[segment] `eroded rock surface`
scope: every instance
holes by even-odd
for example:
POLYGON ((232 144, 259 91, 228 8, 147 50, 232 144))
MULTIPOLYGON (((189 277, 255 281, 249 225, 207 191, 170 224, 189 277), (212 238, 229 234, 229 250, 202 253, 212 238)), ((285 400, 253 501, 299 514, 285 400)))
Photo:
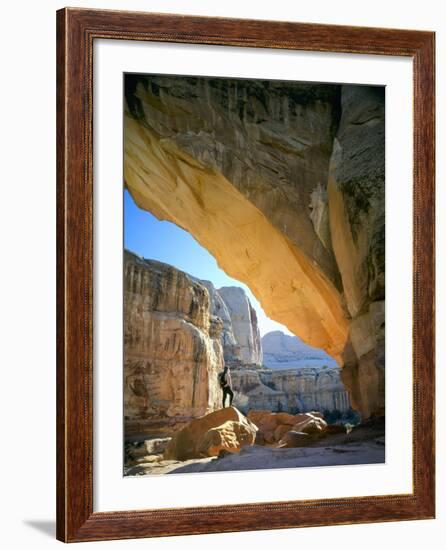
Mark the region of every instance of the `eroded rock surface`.
POLYGON ((193 418, 215 410, 220 402, 220 391, 217 381, 217 373, 223 368, 223 352, 220 339, 222 327, 220 319, 211 316, 209 293, 204 286, 194 281, 186 274, 166 264, 150 260, 144 260, 126 250, 124 270, 124 325, 125 329, 124 348, 124 396, 126 435, 153 430, 161 432, 163 424, 172 428, 193 418))
POLYGON ((164 460, 188 460, 194 458, 200 458, 219 455, 222 450, 230 452, 239 452, 242 446, 254 444, 257 427, 234 407, 227 407, 213 412, 193 420, 180 431, 175 434, 164 452, 164 460))
POLYGON ((221 394, 217 374, 222 370, 225 363, 242 367, 260 365, 262 356, 260 338, 255 312, 242 288, 228 287, 218 290, 209 282, 197 279, 167 264, 141 258, 126 250, 124 279, 125 283, 124 307, 125 341, 125 411, 127 436, 138 433, 169 434, 179 429, 191 419, 211 412, 221 405, 221 394))
POLYGON ((347 309, 351 318, 348 338, 343 355, 343 380, 349 388, 353 405, 360 409, 365 418, 373 414, 379 415, 384 413, 384 395, 385 263, 385 194, 384 190, 385 174, 385 100, 383 87, 345 86, 342 93, 341 117, 330 162, 328 181, 331 239, 342 282, 347 309))
POLYGON ((263 358, 261 342, 256 313, 243 289, 239 287, 221 287, 218 292, 226 305, 230 316, 232 327, 232 331, 235 337, 238 348, 238 358, 226 361, 230 366, 232 364, 253 365, 261 366, 263 358))
POLYGON ((336 411, 345 412, 350 409, 350 402, 348 394, 341 378, 341 368, 337 367, 300 367, 296 369, 283 370, 271 369, 243 369, 231 370, 233 387, 236 392, 234 403, 243 410, 262 409, 273 411, 336 411))
POLYGON ((325 434, 327 428, 327 424, 320 413, 316 412, 301 413, 294 415, 282 412, 278 413, 271 412, 267 410, 251 410, 248 414, 248 419, 252 421, 258 428, 256 443, 274 445, 272 444, 284 445, 287 439, 286 434, 291 431, 300 434, 304 434, 313 437, 307 438, 302 436, 298 437, 304 442, 298 446, 308 445, 308 442, 325 434))
POLYGON ((211 315, 221 319, 222 325, 221 339, 224 355, 225 364, 232 366, 261 366, 263 358, 261 340, 257 320, 256 312, 244 290, 240 287, 223 287, 217 290, 210 281, 190 277, 207 288, 210 296, 211 315))

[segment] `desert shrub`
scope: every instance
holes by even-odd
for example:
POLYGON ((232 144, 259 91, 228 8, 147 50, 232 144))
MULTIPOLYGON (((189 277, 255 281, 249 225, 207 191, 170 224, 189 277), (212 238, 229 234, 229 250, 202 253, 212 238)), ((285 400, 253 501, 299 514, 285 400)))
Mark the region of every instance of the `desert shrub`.
POLYGON ((334 424, 338 422, 339 422, 342 417, 342 412, 336 409, 330 411, 330 410, 327 409, 323 411, 323 415, 325 420, 328 424, 334 424))
POLYGON ((353 425, 353 426, 358 424, 361 422, 361 418, 359 413, 350 407, 347 411, 342 414, 341 422, 344 424, 349 424, 353 425))

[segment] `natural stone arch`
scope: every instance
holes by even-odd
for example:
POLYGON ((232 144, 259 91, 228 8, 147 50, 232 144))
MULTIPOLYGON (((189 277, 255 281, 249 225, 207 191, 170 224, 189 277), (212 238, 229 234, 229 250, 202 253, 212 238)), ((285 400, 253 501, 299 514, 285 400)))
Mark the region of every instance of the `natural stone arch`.
POLYGON ((124 172, 125 184, 138 206, 154 214, 158 219, 171 221, 186 230, 215 257, 220 267, 229 275, 247 284, 270 317, 286 326, 310 345, 321 348, 340 360, 348 335, 348 325, 341 302, 341 294, 316 265, 267 219, 264 214, 243 195, 220 173, 207 167, 180 149, 171 140, 158 138, 149 128, 126 113, 125 120, 125 157, 124 172))

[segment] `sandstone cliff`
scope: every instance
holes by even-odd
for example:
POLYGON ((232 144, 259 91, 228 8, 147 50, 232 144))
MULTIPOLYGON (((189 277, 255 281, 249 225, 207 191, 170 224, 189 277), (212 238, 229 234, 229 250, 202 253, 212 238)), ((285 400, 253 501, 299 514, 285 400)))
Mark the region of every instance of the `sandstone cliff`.
POLYGON ((159 432, 214 410, 220 406, 220 392, 217 382, 217 375, 223 366, 223 352, 220 339, 222 327, 221 319, 211 316, 209 293, 204 286, 194 281, 186 274, 168 265, 151 260, 144 260, 126 250, 124 260, 124 398, 126 434, 151 431, 159 432))
POLYGON ((225 364, 232 366, 260 366, 262 362, 262 349, 256 313, 250 302, 248 297, 241 287, 223 287, 217 290, 210 281, 195 279, 207 288, 210 296, 212 315, 220 318, 223 325, 221 340, 224 354, 225 364))
POLYGON ((221 391, 218 385, 217 375, 226 363, 234 367, 261 366, 262 352, 256 314, 243 290, 238 287, 225 287, 217 290, 210 281, 203 281, 161 262, 141 258, 125 250, 124 299, 125 410, 127 433, 152 430, 157 433, 178 428, 186 421, 220 408, 221 391))
POLYGON ((246 412, 255 409, 264 409, 272 411, 300 412, 313 411, 334 411, 347 412, 350 408, 350 400, 341 378, 340 367, 300 367, 293 369, 283 370, 261 369, 239 369, 231 371, 233 386, 236 393, 234 403, 237 407, 246 412))
POLYGON ((138 205, 154 213, 158 218, 172 221, 187 230, 212 253, 227 273, 248 285, 270 317, 284 324, 308 344, 324 349, 338 360, 353 404, 366 417, 384 412, 384 94, 382 88, 206 78, 132 75, 126 78, 125 155, 125 183, 138 205))
POLYGON ((230 366, 232 364, 253 365, 261 366, 263 358, 259 328, 257 322, 257 315, 242 287, 222 287, 218 291, 228 310, 231 319, 232 329, 234 335, 239 349, 237 356, 232 360, 227 361, 230 366))
POLYGON ((346 306, 350 318, 348 339, 343 354, 343 379, 349 390, 353 405, 361 410, 364 416, 384 413, 385 323, 385 195, 384 191, 385 173, 385 143, 384 136, 385 108, 383 87, 345 86, 342 92, 342 113, 330 161, 328 183, 331 237, 337 264, 341 275, 346 306))

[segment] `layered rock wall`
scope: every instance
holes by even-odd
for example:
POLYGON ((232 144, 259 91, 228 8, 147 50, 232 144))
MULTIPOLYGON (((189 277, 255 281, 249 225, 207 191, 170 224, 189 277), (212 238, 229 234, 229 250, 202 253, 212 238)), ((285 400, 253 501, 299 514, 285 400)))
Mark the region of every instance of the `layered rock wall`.
POLYGON ((384 347, 385 317, 385 163, 385 104, 384 89, 380 87, 356 86, 344 86, 342 92, 341 117, 330 161, 328 180, 328 193, 330 213, 330 226, 333 249, 341 276, 347 314, 350 318, 348 339, 343 353, 343 379, 349 389, 353 405, 365 416, 384 414, 384 385, 385 351, 384 347))
POLYGON ((228 366, 262 366, 262 348, 256 313, 250 302, 249 298, 241 287, 223 287, 217 290, 210 281, 195 279, 207 288, 210 296, 212 314, 222 320, 223 327, 221 338, 225 362, 228 366))
POLYGON ((232 370, 231 375, 235 392, 234 404, 245 412, 255 409, 263 409, 273 411, 284 411, 293 413, 311 411, 331 411, 347 412, 350 408, 350 400, 341 378, 340 367, 302 367, 297 369, 281 370, 261 369, 263 370, 243 369, 232 370))
POLYGON ((217 374, 223 367, 223 352, 220 339, 222 327, 221 319, 211 316, 209 294, 206 288, 175 268, 152 260, 144 260, 126 250, 125 254, 124 277, 124 401, 126 435, 150 430, 161 431, 165 426, 181 423, 215 410, 220 404, 220 391, 217 381, 217 374))
POLYGON ((219 292, 210 281, 195 279, 193 279, 205 286, 208 290, 210 298, 210 307, 213 315, 220 318, 222 322, 221 342, 223 349, 225 363, 238 362, 240 359, 240 347, 238 343, 236 335, 234 332, 230 313, 226 304, 222 298, 219 292))
POLYGON ((256 313, 243 289, 239 287, 222 287, 218 291, 228 309, 231 321, 233 333, 237 342, 239 348, 238 359, 228 361, 229 365, 233 364, 254 365, 261 366, 263 357, 259 330, 257 322, 257 317, 256 313))

